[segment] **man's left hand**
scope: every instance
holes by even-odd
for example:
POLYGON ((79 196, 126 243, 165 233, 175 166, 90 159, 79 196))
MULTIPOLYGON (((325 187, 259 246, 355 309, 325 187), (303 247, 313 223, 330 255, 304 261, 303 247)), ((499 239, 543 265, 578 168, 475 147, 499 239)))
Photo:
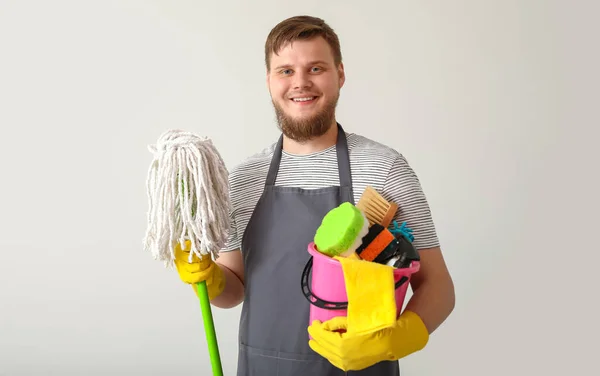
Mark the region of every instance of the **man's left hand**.
POLYGON ((396 322, 394 326, 366 334, 355 334, 348 330, 346 317, 336 317, 323 323, 315 321, 307 328, 312 339, 308 342, 311 349, 330 361, 335 366, 344 371, 363 369, 385 360, 397 360, 424 348, 428 341, 429 334, 423 322, 415 312, 405 311, 396 322))

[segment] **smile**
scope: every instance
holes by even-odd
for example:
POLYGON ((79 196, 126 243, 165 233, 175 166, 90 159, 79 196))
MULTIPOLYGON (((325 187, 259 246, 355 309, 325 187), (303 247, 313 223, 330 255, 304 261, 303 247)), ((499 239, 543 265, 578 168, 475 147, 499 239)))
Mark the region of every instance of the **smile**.
POLYGON ((291 98, 292 101, 296 103, 307 104, 314 102, 318 97, 314 96, 308 96, 306 97, 301 97, 291 98))

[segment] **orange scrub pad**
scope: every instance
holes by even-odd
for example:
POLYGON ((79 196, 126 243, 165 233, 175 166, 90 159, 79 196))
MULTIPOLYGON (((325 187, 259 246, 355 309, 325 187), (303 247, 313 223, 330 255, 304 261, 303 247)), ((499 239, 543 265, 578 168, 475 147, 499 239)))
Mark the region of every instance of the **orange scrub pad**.
POLYGON ((384 251, 392 242, 396 240, 392 233, 381 225, 374 224, 374 225, 370 227, 369 232, 363 239, 362 245, 356 250, 361 259, 368 261, 374 261, 380 253, 384 251))

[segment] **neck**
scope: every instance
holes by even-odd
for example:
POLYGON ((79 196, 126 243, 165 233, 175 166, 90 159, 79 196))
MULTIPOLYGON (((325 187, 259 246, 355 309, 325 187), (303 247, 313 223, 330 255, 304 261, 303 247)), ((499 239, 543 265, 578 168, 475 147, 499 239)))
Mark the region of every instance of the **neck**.
POLYGON ((322 135, 304 142, 299 142, 289 138, 284 135, 282 149, 287 153, 299 155, 310 154, 324 150, 336 144, 337 141, 338 129, 336 121, 334 121, 327 131, 327 132, 322 135))

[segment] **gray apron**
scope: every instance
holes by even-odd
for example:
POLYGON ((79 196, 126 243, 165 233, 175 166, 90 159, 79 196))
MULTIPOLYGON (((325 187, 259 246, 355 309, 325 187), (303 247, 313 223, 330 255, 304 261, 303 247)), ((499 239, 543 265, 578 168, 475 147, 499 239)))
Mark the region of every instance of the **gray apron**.
MULTIPOLYGON (((263 193, 258 201, 242 238, 242 250, 245 272, 245 297, 241 313, 239 339, 238 376, 342 376, 346 374, 310 348, 308 344, 309 303, 301 291, 301 275, 310 256, 306 249, 326 213, 343 202, 354 202, 347 140, 343 128, 338 124, 338 134, 336 146, 340 186, 312 189, 274 186, 281 161, 283 136, 280 137, 272 158, 263 193)), ((399 376, 398 361, 385 361, 360 371, 349 371, 346 375, 359 376, 399 376)))

